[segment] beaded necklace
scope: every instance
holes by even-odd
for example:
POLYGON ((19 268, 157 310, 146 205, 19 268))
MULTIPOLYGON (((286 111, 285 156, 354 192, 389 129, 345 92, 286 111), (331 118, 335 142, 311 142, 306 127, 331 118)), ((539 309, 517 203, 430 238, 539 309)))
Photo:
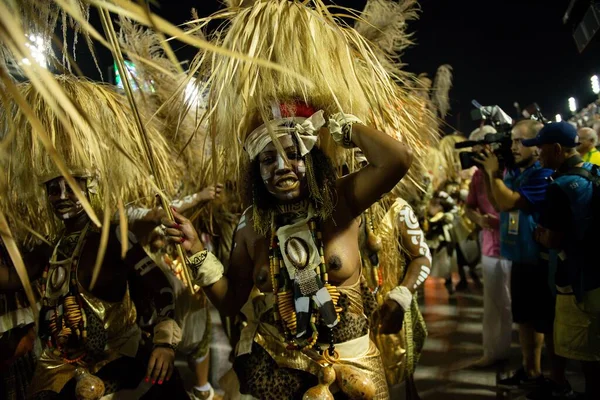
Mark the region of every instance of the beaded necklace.
POLYGON ((379 262, 379 258, 378 254, 381 250, 382 246, 381 238, 375 234, 374 219, 372 208, 371 207, 364 211, 365 229, 365 245, 370 253, 369 257, 372 269, 372 276, 373 282, 376 286, 371 289, 374 294, 378 293, 383 285, 383 274, 379 262))
POLYGON ((82 360, 86 354, 85 350, 76 351, 74 355, 68 353, 68 343, 72 338, 76 338, 82 346, 87 340, 87 320, 77 282, 77 271, 81 253, 87 238, 89 223, 79 234, 78 241, 71 258, 58 262, 56 261, 60 241, 56 246, 50 261, 43 271, 42 279, 43 306, 47 316, 50 312, 50 320, 48 326, 50 333, 47 342, 48 347, 53 349, 54 355, 60 356, 65 363, 73 364, 82 360), (61 274, 65 275, 62 265, 70 262, 70 268, 67 294, 61 296, 50 304, 47 292, 48 281, 54 290, 64 284, 61 274), (49 275, 51 265, 56 266, 49 275))
MULTIPOLYGON (((318 336, 317 323, 318 307, 311 298, 310 337, 300 340, 295 336, 297 324, 294 301, 293 283, 285 267, 282 268, 283 260, 279 244, 279 240, 276 234, 276 229, 272 228, 269 249, 270 270, 275 302, 273 309, 273 315, 275 322, 280 324, 289 350, 308 350, 314 347, 317 342, 318 336)), ((313 239, 319 249, 320 263, 317 267, 316 272, 320 277, 325 287, 331 295, 334 305, 339 301, 339 293, 335 287, 329 284, 328 279, 327 267, 325 263, 322 236, 317 216, 309 221, 309 228, 313 239)), ((333 334, 330 328, 329 333, 329 354, 333 356, 335 352, 333 334)), ((335 313, 339 313, 338 308, 335 313)))

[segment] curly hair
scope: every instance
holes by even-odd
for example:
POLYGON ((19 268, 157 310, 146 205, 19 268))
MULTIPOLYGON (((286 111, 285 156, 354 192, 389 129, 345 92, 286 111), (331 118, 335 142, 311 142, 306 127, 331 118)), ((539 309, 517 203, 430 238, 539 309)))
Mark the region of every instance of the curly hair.
MULTIPOLYGON (((315 207, 318 215, 323 220, 329 218, 333 211, 335 188, 337 177, 335 169, 330 159, 326 156, 324 152, 315 146, 304 158, 307 169, 307 181, 310 199, 315 207)), ((264 184, 260 174, 260 163, 257 157, 246 165, 242 182, 244 203, 249 206, 253 206, 255 211, 254 216, 258 215, 264 221, 254 221, 255 229, 260 233, 265 234, 265 223, 270 223, 270 220, 266 221, 271 212, 275 210, 277 203, 273 195, 269 192, 264 184)))

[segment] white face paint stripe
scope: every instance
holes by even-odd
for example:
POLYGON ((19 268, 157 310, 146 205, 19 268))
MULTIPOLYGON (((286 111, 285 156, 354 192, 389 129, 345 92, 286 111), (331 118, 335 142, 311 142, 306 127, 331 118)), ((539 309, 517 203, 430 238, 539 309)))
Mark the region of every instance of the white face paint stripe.
POLYGON ((277 169, 280 170, 284 169, 285 167, 285 162, 282 156, 278 153, 277 156, 277 169))
POLYGON ((427 274, 428 275, 429 275, 431 271, 430 268, 424 265, 422 265, 421 268, 421 270, 427 274))
POLYGON ((423 271, 421 271, 419 275, 419 277, 423 279, 423 282, 426 278, 427 280, 428 275, 423 271))
POLYGON ((66 200, 67 198, 66 180, 61 180, 59 181, 60 191, 60 199, 62 200, 66 200))

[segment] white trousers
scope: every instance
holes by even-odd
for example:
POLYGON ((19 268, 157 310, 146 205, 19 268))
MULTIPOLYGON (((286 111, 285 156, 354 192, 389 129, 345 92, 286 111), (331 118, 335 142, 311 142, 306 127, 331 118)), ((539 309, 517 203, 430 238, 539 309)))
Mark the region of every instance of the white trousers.
POLYGON ((508 357, 512 339, 512 321, 510 287, 511 261, 492 257, 482 256, 481 262, 483 267, 484 301, 483 330, 483 340, 484 358, 491 361, 500 360, 508 357))

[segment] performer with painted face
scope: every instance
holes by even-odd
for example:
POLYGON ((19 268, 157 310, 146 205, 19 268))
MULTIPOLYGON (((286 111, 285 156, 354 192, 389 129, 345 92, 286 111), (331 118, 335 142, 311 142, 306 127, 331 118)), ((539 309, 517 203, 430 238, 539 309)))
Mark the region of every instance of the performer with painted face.
MULTIPOLYGON (((96 213, 112 215, 109 210, 114 194, 119 195, 130 190, 138 195, 144 192, 143 169, 136 170, 125 156, 118 151, 111 152, 109 133, 126 136, 119 139, 123 151, 131 150, 136 134, 127 122, 127 106, 125 100, 110 88, 72 77, 57 78, 62 90, 84 110, 89 119, 85 130, 74 124, 69 127, 80 141, 74 142, 67 129, 37 91, 28 82, 19 86, 19 92, 36 111, 36 116, 47 130, 53 132, 56 152, 64 158, 77 186, 74 190, 61 175, 47 153, 40 148, 28 118, 19 107, 7 108, 2 116, 2 123, 20 132, 19 137, 12 141, 6 167, 8 181, 13 183, 12 201, 21 212, 21 222, 39 229, 49 242, 24 256, 31 279, 41 278, 42 291, 39 333, 45 348, 39 360, 29 392, 33 398, 95 398, 124 389, 133 389, 145 378, 155 384, 146 396, 163 396, 165 392, 185 394, 182 387, 179 393, 176 379, 168 382, 173 372, 174 348, 180 340, 180 330, 174 320, 173 292, 162 272, 146 254, 132 234, 123 235, 121 229, 106 219, 107 231, 103 236, 83 208, 82 198, 90 203, 96 213), (140 330, 136 323, 136 309, 130 296, 129 284, 135 280, 150 296, 159 316, 153 335, 154 346, 149 355, 138 352, 140 330), (94 269, 99 262, 101 269, 94 286, 94 269), (121 192, 109 190, 109 185, 120 186, 121 192), (127 188, 123 181, 134 182, 127 188), (87 397, 81 394, 84 389, 88 390, 87 397)), ((4 290, 17 289, 22 285, 11 265, 3 264, 0 268, 0 287, 4 290)), ((152 138, 158 157, 168 154, 152 138)), ((162 172, 171 172, 164 163, 162 172)))
MULTIPOLYGON (((287 104, 275 109, 283 113, 254 130, 248 137, 245 147, 251 160, 247 181, 253 194, 253 206, 245 212, 238 227, 230 268, 226 276, 214 257, 205 251, 187 219, 179 216, 180 231, 166 221, 173 241, 184 239, 184 246, 190 251, 198 280, 214 304, 235 314, 247 300, 241 311, 246 315, 248 324, 238 345, 235 367, 243 392, 258 398, 276 398, 292 391, 294 398, 299 397, 316 384, 321 362, 332 363, 338 374, 355 374, 363 376, 372 398, 387 398, 387 391, 379 354, 368 336, 368 323, 364 313, 359 285, 361 273, 358 246, 358 215, 405 174, 411 162, 411 153, 405 146, 384 134, 361 123, 355 117, 339 114, 330 118, 329 131, 338 138, 340 144, 360 146, 371 165, 338 181, 331 163, 316 145, 318 131, 325 123, 322 111, 315 111, 306 105, 287 104), (267 125, 274 131, 277 141, 272 141, 267 125), (340 369, 345 363, 355 365, 353 369, 340 369), (283 155, 277 150, 278 145, 284 150, 283 155)), ((342 390, 349 392, 359 389, 342 385, 342 390)))
POLYGON ((216 44, 254 59, 250 60, 207 53, 199 55, 197 69, 209 72, 208 129, 233 157, 227 161, 248 164, 248 173, 241 177, 241 184, 246 186, 248 210, 242 216, 234 240, 234 247, 227 272, 201 245, 190 223, 179 215, 176 224, 164 222, 172 242, 181 241, 191 256, 192 272, 215 306, 231 315, 243 312, 246 324, 237 347, 234 368, 241 393, 262 399, 297 398, 332 398, 333 391, 338 397, 388 399, 387 386, 379 352, 369 337, 369 328, 361 293, 361 262, 358 244, 359 216, 406 175, 413 158, 411 149, 420 153, 419 124, 413 116, 420 111, 420 100, 392 80, 363 36, 332 16, 340 10, 331 11, 320 1, 235 1, 225 10, 212 16, 207 20, 228 19, 216 36, 216 44), (335 167, 342 165, 353 147, 361 148, 370 165, 338 180, 335 167))

